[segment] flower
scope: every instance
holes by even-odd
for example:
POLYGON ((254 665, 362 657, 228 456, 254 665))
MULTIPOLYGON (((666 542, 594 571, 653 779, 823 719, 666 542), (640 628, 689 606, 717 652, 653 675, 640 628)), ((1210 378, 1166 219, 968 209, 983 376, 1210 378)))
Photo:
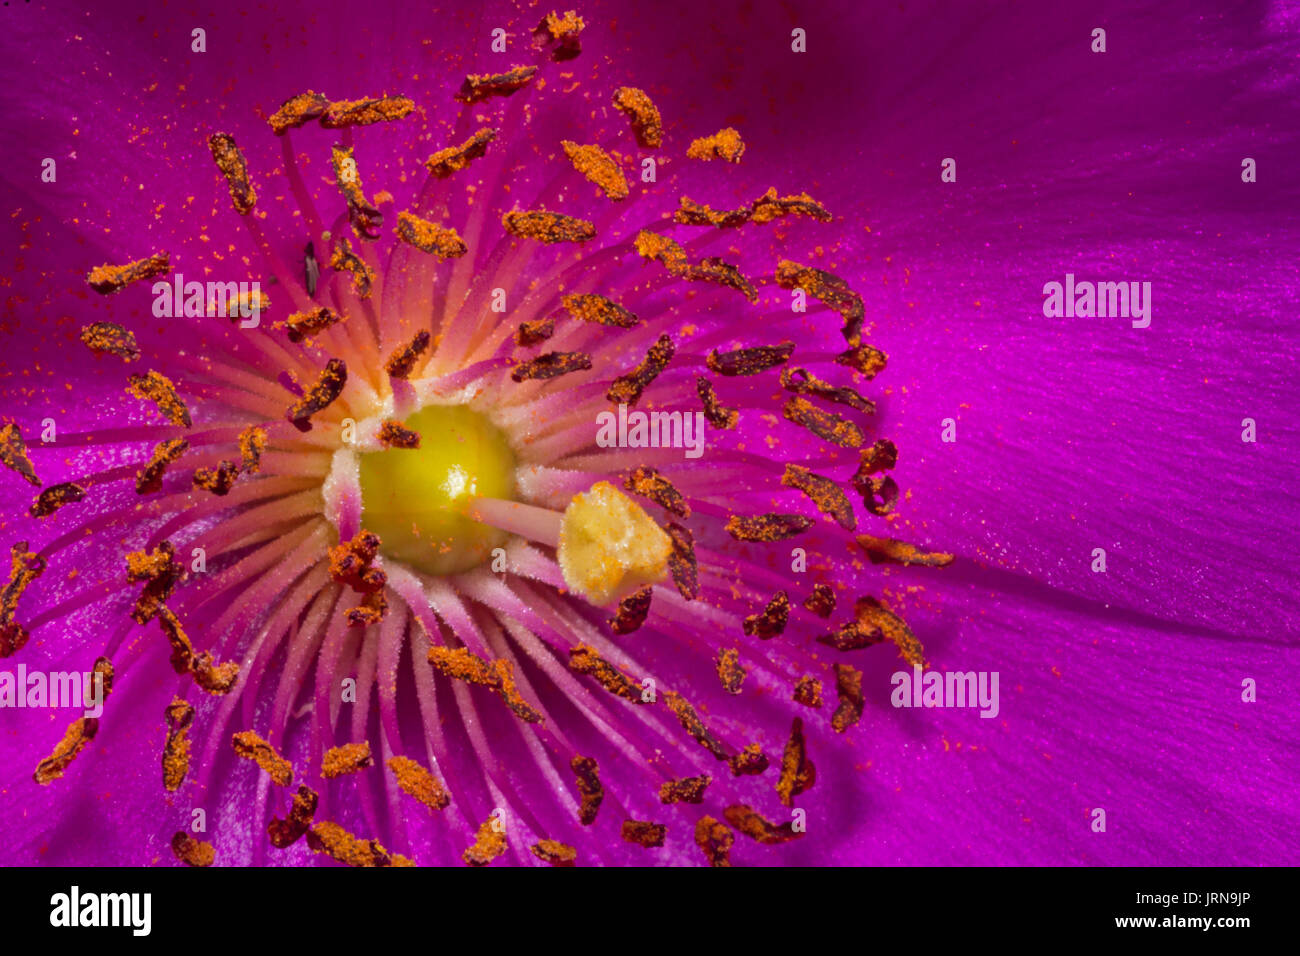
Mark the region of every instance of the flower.
MULTIPOLYGON (((1206 302, 1226 297, 1234 317, 1272 301, 1245 282, 1189 280, 1185 267, 1207 248, 1229 262, 1239 247, 1219 234, 1235 216, 1280 232, 1266 201, 1241 197, 1211 211, 1197 247, 1182 236, 1187 218, 1131 160, 1136 148, 1205 156, 1226 127, 1220 83, 1247 77, 1246 115, 1287 109, 1286 20, 1232 21, 1234 48, 1202 68, 1195 98, 1151 83, 1191 42, 1185 21, 1136 68, 1114 41, 1161 20, 1119 20, 1105 55, 1057 14, 1028 23, 890 12, 867 33, 847 8, 786 24, 774 8, 685 16, 656 26, 617 4, 542 23, 536 42, 511 18, 509 56, 466 52, 470 26, 435 51, 376 15, 337 41, 306 14, 265 29, 271 62, 254 68, 240 26, 208 24, 204 53, 180 13, 154 17, 176 51, 107 89, 95 54, 57 108, 34 90, 11 124, 57 158, 60 178, 17 202, 19 286, 40 319, 16 324, 5 397, 43 492, 4 512, 22 591, 5 622, 15 658, 52 672, 113 662, 101 728, 74 761, 5 785, 24 812, 14 859, 141 863, 171 850, 187 862, 569 862, 1209 862, 1277 860, 1294 851, 1295 800, 1239 776, 1291 744, 1277 703, 1240 701, 1241 682, 1292 660, 1293 617, 1269 596, 1207 597, 1204 583, 1287 592, 1264 555, 1288 553, 1278 531, 1294 502, 1262 504, 1229 531, 1189 476, 1187 449, 1164 444, 1180 408, 1205 410, 1200 455, 1259 495, 1287 474, 1275 446, 1244 444, 1196 375, 1172 376, 1168 395, 1143 396, 1153 366, 1203 363, 1206 302), (1071 270, 1104 278, 1114 263, 1158 290, 1151 329, 1040 319, 1039 287, 1071 270), (888 707, 891 673, 927 658, 942 670, 1000 672, 1005 692, 998 717, 888 707), (261 281, 267 325, 151 313, 147 287, 182 270, 193 281, 261 281), (634 446, 627 413, 707 409, 706 451, 695 462, 685 448, 603 447, 598 428, 634 446), (84 281, 93 266, 145 259, 145 281, 101 298, 84 281), (1097 95, 1098 69, 1118 60, 1112 108, 1171 116, 1134 133, 1097 95), (1004 63, 1012 80, 999 106, 993 79, 956 94, 964 64, 1004 63), (643 89, 663 117, 663 144, 654 140, 626 87, 643 89), (1053 205, 1031 210, 993 182, 1038 184, 1053 205), (958 53, 940 68, 919 63, 913 36, 958 53), (1032 53, 1046 44, 1062 87, 1049 97, 1032 53), (264 120, 306 90, 280 119, 311 118, 276 135, 264 120), (825 45, 816 57, 789 50, 792 28, 825 45), (358 57, 366 35, 384 37, 387 61, 358 57), (892 173, 897 184, 862 204, 864 184, 892 173), (940 181, 940 161, 956 156, 958 182, 940 181), (667 49, 707 56, 688 72, 667 49), (43 144, 87 139, 68 157, 43 144), (1213 806, 1232 815, 1195 826, 1213 806)), ((4 42, 43 68, 72 43, 137 60, 152 41, 127 21, 113 27, 18 31, 4 42)), ((12 716, 6 764, 34 767, 63 738, 66 713, 12 716)), ((1232 393, 1257 422, 1277 421, 1287 387, 1236 358, 1227 329, 1214 350, 1231 369, 1265 376, 1262 388, 1232 393)), ((1164 166, 1201 197, 1213 182, 1164 166)), ((1257 183, 1275 203, 1291 187, 1257 183)))

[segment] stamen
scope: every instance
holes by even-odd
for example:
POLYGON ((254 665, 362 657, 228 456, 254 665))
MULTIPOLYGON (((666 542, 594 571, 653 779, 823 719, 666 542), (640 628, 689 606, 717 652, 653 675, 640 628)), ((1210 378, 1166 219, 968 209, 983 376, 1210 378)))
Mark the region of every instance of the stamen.
POLYGON ((738 651, 733 648, 725 648, 720 650, 716 662, 716 670, 724 691, 732 695, 737 695, 741 693, 742 685, 749 672, 740 665, 738 651))
POLYGON ((415 334, 411 340, 394 351, 385 364, 385 369, 390 377, 396 379, 408 379, 419 359, 429 347, 431 340, 430 332, 422 330, 415 334))
POLYGON ((118 292, 135 282, 155 278, 167 274, 170 268, 168 253, 160 252, 146 258, 134 261, 118 266, 107 264, 96 267, 88 274, 87 281, 91 288, 101 294, 109 294, 118 292))
POLYGON ((520 347, 528 347, 536 345, 551 338, 555 330, 554 320, 550 318, 541 319, 521 322, 516 330, 515 341, 520 347))
POLYGON ((517 237, 534 239, 549 244, 562 241, 575 242, 585 242, 595 237, 595 228, 593 222, 543 210, 527 211, 513 210, 503 215, 502 222, 507 232, 517 237))
POLYGON ((711 816, 704 816, 697 823, 694 836, 695 842, 704 853, 711 867, 730 867, 729 853, 734 843, 734 835, 729 828, 711 816))
POLYGON ((373 270, 354 252, 350 241, 346 236, 342 236, 332 250, 330 262, 331 268, 337 271, 348 271, 352 277, 352 289, 359 299, 366 299, 370 297, 375 276, 373 270))
POLYGON ((171 380, 160 373, 151 370, 145 375, 134 374, 129 377, 128 392, 141 400, 153 402, 161 413, 173 424, 189 429, 192 424, 189 412, 185 404, 179 397, 171 380))
POLYGON ((628 117, 634 134, 639 144, 646 148, 658 148, 662 143, 662 124, 659 111, 644 91, 633 87, 621 87, 614 92, 613 105, 628 117))
POLYGON ((857 724, 861 717, 864 704, 862 692, 862 672, 847 664, 835 663, 834 668, 836 677, 838 704, 831 721, 833 730, 837 733, 842 733, 849 727, 857 724))
POLYGON ((534 45, 540 48, 552 43, 557 44, 552 52, 552 59, 558 62, 575 58, 581 53, 580 35, 585 26, 584 19, 571 9, 561 16, 554 12, 545 15, 533 32, 534 36, 534 45))
POLYGON ((198 686, 207 693, 215 695, 224 695, 230 692, 236 684, 240 668, 238 662, 230 661, 217 665, 208 651, 194 656, 192 646, 180 626, 179 621, 169 609, 164 607, 160 612, 160 625, 171 641, 173 648, 172 664, 178 673, 185 673, 176 665, 183 653, 182 648, 189 648, 188 671, 198 686))
POLYGON ((292 765, 276 751, 274 747, 253 731, 245 731, 232 734, 232 745, 237 756, 255 761, 270 777, 272 781, 280 786, 291 786, 294 775, 292 765))
POLYGON ((631 407, 635 406, 644 391, 664 369, 675 354, 675 345, 670 337, 664 333, 648 350, 645 359, 633 369, 614 380, 606 394, 607 400, 615 404, 625 404, 631 407))
POLYGON ((401 421, 389 419, 383 422, 378 433, 378 439, 385 447, 407 449, 419 449, 421 442, 421 437, 418 432, 405 428, 401 421))
POLYGON ((640 685, 627 675, 604 659, 594 647, 580 643, 570 648, 569 669, 576 673, 592 676, 608 691, 635 704, 644 704, 649 702, 644 698, 640 685))
POLYGON ((161 490, 163 475, 169 465, 177 460, 187 451, 189 444, 187 440, 179 438, 161 440, 154 448, 149 460, 141 471, 137 473, 135 484, 136 492, 140 495, 155 493, 161 490))
POLYGON ((434 153, 426 160, 424 164, 436 178, 448 178, 455 172, 465 169, 471 161, 484 155, 489 144, 494 141, 498 133, 496 129, 485 127, 475 132, 471 137, 459 146, 445 148, 434 153))
POLYGON ((764 640, 770 639, 783 633, 788 621, 790 608, 790 601, 786 591, 780 590, 767 605, 763 612, 746 617, 743 623, 744 633, 749 636, 756 636, 764 640))
POLYGON ((875 403, 863 397, 854 389, 847 387, 837 387, 819 379, 803 368, 786 369, 782 370, 780 382, 783 387, 796 394, 809 395, 844 405, 868 414, 874 414, 876 410, 875 403))
POLYGON ((562 867, 571 867, 575 865, 577 852, 574 847, 549 839, 543 839, 530 848, 534 855, 553 866, 562 867))
POLYGON ((573 318, 590 323, 627 329, 636 327, 640 322, 636 315, 620 305, 600 295, 588 294, 570 294, 562 297, 562 304, 573 318))
POLYGON ((834 360, 837 364, 843 365, 856 370, 869 380, 873 378, 887 366, 887 356, 883 352, 873 347, 865 345, 858 345, 838 355, 834 360))
POLYGON ((758 296, 756 290, 750 281, 742 275, 737 267, 717 257, 706 257, 698 264, 689 266, 682 276, 689 281, 705 281, 740 291, 750 302, 757 302, 758 296))
MULTIPOLYGON (((236 296, 228 298, 221 304, 214 294, 208 301, 205 309, 206 315, 211 317, 221 315, 219 306, 224 304, 225 308, 224 316, 231 320, 232 324, 237 320, 255 314, 259 315, 268 311, 271 306, 269 296, 260 289, 239 292, 236 296)), ((314 294, 314 290, 309 288, 309 294, 314 294)))
POLYGON ((635 246, 641 257, 660 261, 671 275, 690 281, 706 281, 732 288, 742 292, 751 302, 757 301, 757 293, 754 287, 734 266, 714 257, 705 258, 698 264, 691 264, 684 249, 672 239, 646 230, 641 230, 635 240, 635 246))
POLYGON ((640 628, 648 615, 653 592, 652 587, 646 586, 619 601, 617 614, 609 622, 614 633, 620 635, 630 633, 640 628))
POLYGON ((98 657, 92 668, 92 679, 97 674, 101 679, 104 700, 108 698, 112 691, 115 671, 112 662, 106 657, 98 657))
POLYGON ((856 448, 861 446, 865 439, 861 430, 857 425, 841 416, 814 407, 805 399, 796 396, 789 399, 783 408, 783 415, 789 421, 807 429, 822 439, 844 447, 856 448))
POLYGON ((252 474, 260 471, 261 456, 267 444, 267 433, 264 428, 257 426, 250 426, 241 432, 238 437, 241 459, 240 470, 246 473, 252 474))
POLYGON ((918 547, 893 538, 879 537, 864 534, 856 537, 857 542, 867 554, 873 564, 889 563, 935 567, 946 567, 954 561, 954 555, 950 553, 936 552, 928 552, 918 547))
POLYGON ((489 816, 478 829, 475 843, 464 851, 462 857, 469 866, 486 866, 507 850, 507 836, 503 826, 496 816, 489 816))
POLYGON ((447 228, 406 211, 399 212, 396 234, 402 241, 425 253, 444 259, 464 256, 468 248, 454 228, 447 228))
POLYGON ((285 101, 277 111, 269 118, 268 123, 276 135, 282 135, 287 129, 301 127, 311 120, 319 118, 329 106, 329 100, 323 95, 309 90, 304 93, 298 94, 285 101))
POLYGON ((849 346, 858 346, 860 342, 865 310, 861 296, 850 288, 845 280, 829 272, 810 267, 806 267, 789 260, 783 260, 778 263, 776 278, 778 286, 785 289, 802 289, 832 309, 840 313, 844 321, 842 333, 849 346))
POLYGON ((415 865, 412 861, 398 854, 392 854, 376 840, 358 838, 336 823, 324 821, 311 825, 306 834, 309 847, 316 852, 323 852, 337 861, 353 867, 410 867, 415 865))
POLYGON ((83 328, 80 334, 80 341, 97 354, 114 354, 129 362, 137 360, 141 354, 134 335, 131 331, 111 323, 101 322, 91 324, 83 328))
POLYGON ((400 789, 432 810, 441 810, 450 805, 451 798, 441 782, 434 777, 432 773, 415 761, 401 756, 394 756, 388 760, 387 765, 394 775, 400 789))
POLYGON ((175 697, 165 710, 165 719, 168 728, 162 760, 163 780, 165 789, 169 792, 174 792, 179 789, 188 773, 190 765, 191 742, 188 738, 188 732, 193 720, 195 712, 193 706, 179 697, 175 697))
POLYGON ((20 427, 15 424, 9 423, 0 428, 0 463, 21 475, 28 482, 39 487, 42 483, 36 473, 28 455, 25 444, 22 439, 20 427))
POLYGON ((322 777, 329 779, 355 773, 374 765, 368 741, 329 748, 325 753, 322 762, 322 777))
POLYGON ((311 431, 312 425, 310 420, 313 415, 329 406, 342 392, 347 380, 347 368, 345 362, 338 358, 331 358, 313 386, 300 400, 289 407, 284 417, 301 432, 311 431))
POLYGON ((767 820, 747 805, 738 804, 727 807, 724 811, 724 817, 729 823, 743 834, 762 844, 772 845, 785 843, 803 836, 803 833, 794 831, 792 822, 776 825, 767 820))
POLYGON ((331 102, 320 117, 321 127, 328 129, 337 129, 399 120, 411 113, 416 107, 411 99, 400 96, 385 96, 383 97, 331 102))
POLYGON ((836 605, 836 598, 834 592, 830 586, 825 584, 815 584, 812 592, 803 603, 804 608, 824 619, 829 618, 833 612, 836 605))
POLYGON ((789 215, 805 216, 828 222, 832 219, 830 213, 806 193, 790 196, 778 197, 774 186, 748 206, 730 210, 716 211, 706 204, 699 204, 684 196, 678 201, 680 207, 673 217, 677 223, 688 225, 709 225, 726 228, 734 228, 749 222, 764 224, 789 215))
POLYGON ((728 762, 734 776, 753 775, 758 775, 766 771, 770 764, 769 758, 763 753, 758 743, 748 745, 736 754, 731 756, 728 762))
POLYGON ((172 838, 171 845, 173 852, 177 859, 189 866, 202 868, 211 866, 215 860, 215 849, 211 843, 193 838, 184 831, 177 831, 172 838))
POLYGON ((170 596, 183 570, 182 566, 174 560, 175 549, 171 542, 163 540, 156 550, 133 552, 126 555, 128 581, 132 583, 146 582, 132 612, 132 617, 137 623, 144 624, 152 620, 159 612, 165 602, 170 596))
POLYGON ((516 687, 513 672, 513 662, 507 659, 486 660, 475 655, 466 648, 451 648, 439 645, 432 645, 427 652, 429 663, 446 676, 486 687, 501 697, 514 714, 529 723, 541 723, 543 716, 523 699, 516 687))
POLYGON ((624 841, 636 844, 646 848, 655 848, 664 846, 667 829, 665 825, 648 821, 628 820, 622 821, 621 834, 624 841))
POLYGON ((855 621, 843 625, 837 631, 817 638, 818 642, 832 647, 839 651, 849 651, 863 648, 888 640, 894 642, 910 664, 923 667, 925 663, 923 647, 905 622, 870 596, 859 599, 855 604, 855 621))
POLYGON ((236 684, 240 668, 238 662, 228 661, 219 665, 214 663, 211 653, 205 651, 194 658, 191 667, 191 674, 197 685, 207 693, 215 695, 224 695, 230 692, 236 684))
POLYGON ((684 225, 708 225, 725 228, 738 227, 751 221, 753 214, 752 207, 740 207, 732 210, 716 211, 706 204, 698 203, 683 195, 679 200, 679 208, 674 215, 674 221, 684 225))
POLYGON ((829 516, 842 527, 851 531, 856 528, 857 522, 850 500, 833 479, 813 473, 805 467, 788 462, 781 482, 783 486, 797 489, 807 496, 816 506, 820 512, 829 516))
POLYGON ((729 377, 754 375, 785 364, 795 349, 794 342, 786 341, 777 346, 764 346, 745 348, 727 352, 711 351, 706 359, 706 365, 713 372, 729 377))
POLYGON ((859 477, 855 475, 853 479, 854 486, 862 496, 865 507, 875 516, 886 516, 893 512, 899 496, 899 488, 895 480, 888 475, 883 478, 859 477))
POLYGON ((792 720, 791 734, 784 751, 782 761, 781 774, 775 788, 783 805, 793 807, 793 797, 808 791, 814 784, 816 775, 814 766, 807 756, 802 719, 797 717, 792 720))
POLYGON ((516 66, 506 72, 499 74, 471 74, 467 76, 455 98, 466 103, 475 103, 493 96, 507 96, 511 95, 529 84, 538 70, 538 66, 516 66))
POLYGON ((585 826, 591 825, 595 820, 604 796, 604 790, 599 778, 597 761, 593 758, 576 755, 571 760, 570 766, 575 775, 577 789, 581 800, 578 815, 580 822, 585 826))
POLYGON ((739 163, 745 149, 745 145, 739 133, 735 128, 727 127, 708 137, 698 138, 691 143, 686 154, 688 158, 706 161, 720 158, 732 163, 739 163))
POLYGON ((177 674, 186 674, 191 672, 195 655, 192 644, 174 612, 165 605, 159 605, 156 611, 161 629, 171 645, 170 663, 177 674))
POLYGON ((727 760, 729 755, 724 744, 709 731, 693 706, 677 693, 669 691, 665 695, 665 701, 670 710, 676 715, 683 728, 718 760, 727 760))
POLYGON ((594 604, 603 606, 644 586, 664 580, 673 544, 671 539, 638 505, 607 482, 595 483, 589 491, 574 496, 562 518, 557 556, 564 579, 569 588, 594 604))
POLYGON ((316 258, 313 241, 308 241, 303 252, 303 269, 304 283, 308 296, 315 296, 319 280, 320 270, 319 262, 316 258))
POLYGON ((347 619, 349 627, 366 627, 381 622, 387 615, 389 607, 385 593, 380 590, 364 596, 359 606, 350 609, 347 613, 347 619))
POLYGON ((256 201, 256 192, 250 181, 246 159, 230 134, 219 132, 212 135, 207 142, 214 160, 227 182, 233 207, 239 215, 245 215, 254 208, 256 201))
POLYGON ((876 598, 865 596, 855 603, 855 612, 859 626, 864 628, 873 627, 877 628, 898 647, 905 659, 914 666, 925 667, 924 651, 920 642, 903 619, 883 606, 876 598))
POLYGON ((774 186, 752 203, 753 214, 752 221, 758 224, 765 224, 779 218, 791 215, 809 217, 824 222, 830 222, 833 218, 829 211, 805 192, 790 196, 778 197, 774 186))
POLYGON ((284 821, 275 816, 268 824, 268 836, 273 846, 280 849, 288 848, 310 830, 318 804, 318 794, 304 785, 300 785, 293 799, 289 815, 284 821))
POLYGON ((207 467, 199 467, 193 472, 192 482, 194 487, 209 491, 220 498, 228 494, 239 474, 239 466, 236 462, 229 460, 221 460, 215 470, 207 467))
POLYGON ((521 362, 515 366, 511 373, 511 379, 517 383, 527 380, 547 380, 574 372, 587 370, 592 367, 591 357, 586 353, 576 351, 572 352, 549 352, 521 362))
POLYGON ((672 552, 668 559, 668 565, 673 581, 682 597, 688 601, 697 599, 700 593, 697 562, 694 552, 694 538, 688 528, 670 522, 665 528, 672 542, 672 552))
POLYGON ((705 792, 712 779, 707 775, 702 775, 665 781, 659 788, 659 797, 662 803, 666 805, 681 803, 699 804, 703 802, 705 792))
POLYGON ((62 777, 73 760, 91 741, 97 733, 99 722, 96 718, 83 717, 71 723, 61 741, 56 746, 50 757, 46 758, 39 763, 33 775, 33 779, 37 784, 45 786, 62 777))
POLYGON ((822 706, 822 683, 810 675, 806 675, 798 680, 794 689, 793 700, 800 704, 811 708, 818 709, 822 706))
POLYGON ((597 145, 581 145, 568 140, 562 140, 561 145, 576 170, 584 175, 586 179, 600 188, 608 199, 619 201, 627 198, 629 191, 627 180, 617 162, 607 153, 597 145))
POLYGON ((802 515, 790 514, 767 513, 762 515, 752 516, 731 515, 725 529, 736 540, 751 542, 768 542, 788 539, 806 531, 812 524, 812 520, 802 515))
POLYGON ((879 439, 871 446, 861 451, 858 471, 854 477, 855 485, 859 476, 866 476, 890 470, 896 466, 898 458, 898 450, 892 441, 885 439, 879 439))
POLYGON ((379 237, 379 227, 384 219, 382 213, 366 199, 351 146, 335 145, 332 149, 332 162, 337 184, 347 203, 350 223, 358 236, 363 239, 374 240, 379 237))
POLYGON ((671 238, 646 230, 640 230, 635 239, 635 246, 639 255, 644 258, 659 261, 672 275, 681 275, 689 265, 689 260, 684 249, 671 238))
POLYGON ((30 513, 33 517, 42 518, 52 515, 65 505, 83 500, 85 496, 85 488, 75 483, 68 482, 49 486, 40 493, 30 509, 30 513))
POLYGON ((675 486, 655 469, 647 466, 639 466, 624 480, 624 489, 647 498, 674 515, 684 519, 690 517, 691 509, 675 486))
POLYGON ((321 306, 310 310, 292 313, 285 321, 275 323, 272 327, 278 329, 287 328, 289 341, 299 343, 305 340, 309 341, 317 335, 339 322, 343 321, 343 316, 329 308, 321 306))
POLYGON ((712 427, 727 430, 734 428, 738 421, 739 414, 737 410, 725 408, 718 399, 711 382, 706 378, 701 376, 696 379, 697 391, 703 405, 706 418, 712 427))

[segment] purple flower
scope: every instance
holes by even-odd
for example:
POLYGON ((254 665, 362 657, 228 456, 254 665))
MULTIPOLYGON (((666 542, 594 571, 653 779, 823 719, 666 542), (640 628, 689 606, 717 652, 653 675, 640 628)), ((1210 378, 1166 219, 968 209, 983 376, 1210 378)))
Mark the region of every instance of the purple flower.
POLYGON ((140 864, 176 857, 199 863, 619 863, 1282 863, 1296 859, 1297 802, 1283 770, 1297 758, 1287 699, 1298 628, 1291 606, 1296 435, 1285 291, 1293 289, 1296 23, 1287 10, 1050 10, 709 8, 604 3, 535 28, 545 12, 298 9, 218 19, 185 11, 14 10, 5 46, 9 224, 0 489, 13 569, 0 603, 1 673, 112 673, 101 717, 45 705, 0 710, 7 863, 140 864), (1069 309, 1044 304, 1055 282, 1069 309))

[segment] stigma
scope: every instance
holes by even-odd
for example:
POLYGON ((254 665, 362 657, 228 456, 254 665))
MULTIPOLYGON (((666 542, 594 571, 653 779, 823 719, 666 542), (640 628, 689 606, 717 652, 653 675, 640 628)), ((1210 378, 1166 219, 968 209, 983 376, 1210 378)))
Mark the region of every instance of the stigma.
POLYGON ((560 528, 558 558, 564 579, 569 588, 596 605, 606 605, 615 600, 621 600, 644 586, 658 583, 667 576, 668 561, 673 552, 672 540, 642 508, 608 482, 599 481, 586 492, 574 496, 564 513, 560 528))

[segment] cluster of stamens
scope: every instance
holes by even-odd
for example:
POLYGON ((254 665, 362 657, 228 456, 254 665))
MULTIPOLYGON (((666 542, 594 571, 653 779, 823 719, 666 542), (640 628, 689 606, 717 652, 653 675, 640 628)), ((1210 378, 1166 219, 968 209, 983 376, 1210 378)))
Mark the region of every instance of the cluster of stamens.
MULTIPOLYGON (((190 492, 228 499, 236 510, 293 455, 329 457, 329 475, 316 503, 327 522, 293 541, 329 571, 321 585, 336 588, 348 626, 375 635, 398 606, 407 606, 428 642, 418 661, 444 679, 481 690, 527 725, 546 729, 551 718, 510 657, 476 653, 455 626, 455 606, 435 617, 416 600, 431 580, 481 569, 516 541, 558 569, 557 595, 601 612, 609 635, 622 639, 656 623, 657 605, 676 612, 665 627, 709 604, 717 568, 697 554, 697 540, 707 534, 712 555, 720 533, 737 549, 771 547, 806 535, 820 520, 799 512, 719 513, 715 502, 649 461, 589 483, 562 505, 528 495, 531 468, 516 420, 499 425, 456 370, 439 370, 447 337, 424 329, 374 337, 364 306, 387 276, 371 251, 385 220, 379 196, 366 196, 350 137, 329 154, 345 218, 356 240, 332 234, 325 264, 346 283, 359 314, 315 301, 316 279, 289 289, 293 312, 256 336, 276 335, 270 354, 293 357, 281 371, 283 414, 249 421, 228 437, 229 455, 213 458, 208 422, 196 426, 181 384, 156 369, 128 376, 127 391, 178 432, 156 442, 134 478, 139 497, 157 495, 201 448, 203 461, 190 468, 190 492), (354 334, 389 346, 385 361, 350 367, 365 350, 329 354, 354 334), (348 421, 357 437, 339 437, 348 421)), ((709 351, 691 381, 711 429, 734 431, 745 410, 727 406, 717 392, 728 381, 768 375, 788 396, 779 414, 817 441, 858 454, 856 472, 837 478, 796 461, 783 462, 775 488, 796 491, 839 533, 859 529, 852 490, 872 517, 891 516, 900 493, 891 476, 898 450, 885 438, 869 444, 861 421, 876 405, 850 385, 826 382, 798 363, 801 347, 783 340, 709 351)), ((577 329, 612 336, 636 333, 651 322, 603 291, 563 293, 559 312, 518 321, 486 363, 539 400, 596 376, 610 405, 636 406, 682 362, 683 336, 662 330, 631 365, 613 367, 599 348, 541 350, 552 337, 577 329)), ((776 763, 756 740, 735 746, 690 699, 689 688, 674 690, 623 664, 575 633, 561 670, 629 707, 661 707, 732 779, 780 771, 773 789, 786 809, 816 781, 802 718, 796 717, 776 763)), ((788 260, 777 261, 772 277, 755 280, 721 257, 698 258, 656 226, 637 231, 627 248, 671 282, 707 285, 755 303, 761 284, 807 294, 841 317, 845 348, 832 361, 868 381, 884 369, 885 355, 863 342, 865 304, 839 275, 788 260)), ((177 562, 172 541, 125 554, 126 580, 143 586, 131 615, 139 625, 157 620, 177 673, 215 697, 236 692, 246 666, 200 649, 171 604, 175 590, 199 578, 177 562)), ((304 838, 313 850, 353 866, 400 866, 411 861, 316 815, 321 795, 304 783, 288 791, 304 772, 250 728, 231 735, 231 753, 254 764, 290 797, 290 809, 267 825, 270 844, 282 851, 304 838)), ((321 781, 388 771, 402 792, 435 815, 456 803, 455 788, 419 760, 398 754, 376 762, 368 740, 328 748, 314 773, 321 781)), ((400 95, 338 101, 309 90, 285 101, 268 122, 278 137, 313 123, 332 131, 402 121, 418 104, 400 95)), ((849 619, 815 639, 839 655, 889 643, 917 667, 925 663, 921 644, 901 616, 874 595, 857 595, 849 619)), ((818 581, 806 590, 746 588, 762 596, 736 626, 737 635, 772 642, 805 612, 816 622, 833 617, 844 582, 818 581)), ((672 223, 715 230, 751 229, 789 216, 830 223, 833 214, 806 193, 783 196, 771 188, 747 206, 719 211, 681 195, 672 223)), ((761 845, 794 841, 803 831, 738 801, 696 820, 691 837, 711 865, 729 865, 735 831, 761 845)), ((548 209, 499 209, 502 230, 519 243, 582 244, 598 238, 593 220, 548 209)), ((440 264, 473 252, 462 230, 412 209, 399 212, 392 230, 397 243, 440 264)), ((167 704, 160 757, 164 790, 177 793, 190 774, 192 739, 203 717, 180 695, 167 704)), ((622 153, 599 145, 563 139, 556 147, 605 200, 622 203, 631 195, 622 153)), ((46 567, 47 558, 19 542, 0 602, 0 657, 19 652, 29 636, 16 617, 19 600, 46 567)), ((248 218, 259 202, 249 165, 233 136, 217 131, 208 142, 236 214, 248 218)), ((461 142, 437 150, 425 162, 431 180, 451 183, 498 147, 502 131, 484 126, 461 142)), ((621 86, 611 98, 641 150, 660 150, 666 137, 660 113, 644 90, 621 86)), ((158 252, 130 263, 96 267, 86 281, 104 296, 170 273, 169 254, 158 252)), ((467 76, 456 97, 467 105, 510 96, 538 81, 540 66, 517 66, 503 73, 467 76)), ((569 753, 581 827, 594 825, 610 784, 593 756, 569 753)), ((834 682, 833 732, 843 733, 863 715, 862 671, 841 660, 822 676, 834 682)), ((871 563, 941 566, 953 560, 888 537, 862 534, 852 539, 871 563)), ((545 17, 534 33, 538 47, 560 62, 578 56, 583 19, 572 13, 545 17)), ((99 321, 81 332, 87 348, 132 365, 145 354, 131 330, 99 321)), ((34 775, 38 784, 56 781, 97 732, 95 721, 76 721, 34 775)), ((42 488, 30 512, 39 519, 74 513, 97 481, 93 477, 42 488)), ((728 696, 743 700, 750 673, 743 645, 719 647, 709 676, 728 696)), ((689 143, 687 159, 739 164, 746 149, 738 130, 727 128, 689 143)), ((708 773, 666 779, 656 791, 663 806, 700 805, 719 782, 708 773)), ((481 821, 462 857, 471 865, 488 864, 508 851, 506 829, 495 816, 481 821)), ((42 485, 18 426, 0 428, 0 461, 36 487, 42 485)), ((784 675, 789 700, 814 712, 823 708, 823 680, 799 668, 784 675)), ((664 846, 672 828, 661 822, 628 818, 620 826, 622 841, 647 848, 664 846)), ((216 857, 213 846, 179 831, 171 844, 178 860, 208 866, 216 857)), ((578 849, 545 835, 529 849, 551 866, 574 865, 578 849)), ((289 494, 317 494, 286 471, 289 494)))

